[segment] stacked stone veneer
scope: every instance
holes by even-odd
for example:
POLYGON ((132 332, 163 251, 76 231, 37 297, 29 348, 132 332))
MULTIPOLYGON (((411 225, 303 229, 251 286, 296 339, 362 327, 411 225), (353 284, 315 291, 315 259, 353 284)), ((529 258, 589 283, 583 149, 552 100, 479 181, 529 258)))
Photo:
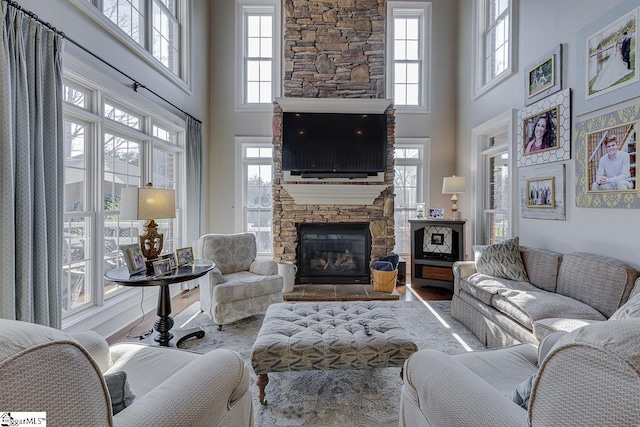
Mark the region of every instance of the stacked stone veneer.
MULTIPOLYGON (((323 98, 355 98, 382 99, 385 95, 385 0, 284 0, 284 54, 285 72, 283 85, 285 97, 323 98)), ((388 143, 387 169, 384 175, 385 190, 369 205, 337 205, 319 204, 315 205, 297 204, 283 187, 282 154, 282 126, 283 112, 277 102, 274 107, 273 128, 273 154, 274 166, 273 189, 273 212, 274 260, 296 262, 297 223, 368 223, 372 239, 371 259, 393 252, 395 242, 394 231, 394 173, 395 113, 392 105, 387 109, 388 123, 387 137, 388 143)), ((370 185, 366 183, 352 183, 349 185, 370 185)), ((332 185, 319 181, 316 185, 332 185)))
POLYGON ((285 23, 284 34, 284 60, 285 65, 284 96, 288 97, 373 98, 384 98, 385 80, 384 46, 385 24, 385 0, 327 0, 323 1, 303 0, 284 0, 285 23))
MULTIPOLYGON (((283 187, 284 175, 282 168, 282 134, 283 112, 277 102, 274 109, 273 126, 273 156, 274 166, 273 189, 273 215, 274 257, 275 261, 296 261, 297 239, 297 223, 368 223, 372 239, 371 259, 393 252, 395 243, 394 228, 394 187, 393 148, 395 141, 395 116, 393 107, 384 111, 387 116, 387 143, 388 147, 387 168, 384 177, 385 190, 369 205, 360 205, 296 204, 294 200, 283 187)), ((371 185, 367 183, 350 183, 354 186, 371 185)), ((319 182, 315 185, 332 185, 331 183, 319 182)))

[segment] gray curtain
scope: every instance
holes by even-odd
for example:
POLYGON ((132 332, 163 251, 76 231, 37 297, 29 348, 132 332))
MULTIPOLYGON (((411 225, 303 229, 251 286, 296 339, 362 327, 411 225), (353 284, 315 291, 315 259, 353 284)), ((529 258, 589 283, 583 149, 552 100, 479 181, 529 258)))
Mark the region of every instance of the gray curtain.
POLYGON ((2 1, 2 29, 0 51, 0 189, 2 193, 0 227, 0 318, 21 320, 61 328, 61 282, 63 210, 63 166, 62 63, 63 41, 61 37, 2 1))
POLYGON ((202 234, 204 213, 203 193, 202 138, 202 124, 192 117, 187 117, 186 141, 186 177, 187 199, 187 213, 186 217, 188 233, 187 237, 189 245, 202 234))

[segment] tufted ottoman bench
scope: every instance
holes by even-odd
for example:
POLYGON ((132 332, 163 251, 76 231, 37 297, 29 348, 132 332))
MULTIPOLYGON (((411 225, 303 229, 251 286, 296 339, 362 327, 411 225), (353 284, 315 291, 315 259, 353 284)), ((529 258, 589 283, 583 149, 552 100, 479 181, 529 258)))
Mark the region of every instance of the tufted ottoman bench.
POLYGON ((400 324, 386 302, 358 302, 280 303, 269 305, 261 328, 251 351, 251 359, 253 368, 258 377, 259 396, 261 404, 265 404, 265 388, 268 383, 268 373, 274 372, 339 369, 360 369, 394 367, 402 367, 405 360, 419 348, 400 324), (368 325, 370 335, 368 335, 364 325, 368 325))

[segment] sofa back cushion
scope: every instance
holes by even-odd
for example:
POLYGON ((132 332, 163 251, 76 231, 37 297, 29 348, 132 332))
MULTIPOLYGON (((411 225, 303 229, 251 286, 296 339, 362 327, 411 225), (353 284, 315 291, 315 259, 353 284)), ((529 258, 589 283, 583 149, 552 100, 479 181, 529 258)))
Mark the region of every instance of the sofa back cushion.
POLYGON ((520 250, 522 259, 529 279, 529 283, 541 289, 551 292, 556 292, 557 281, 559 268, 562 260, 563 254, 543 249, 532 248, 524 246, 520 246, 520 250))
POLYGON ((239 233, 226 235, 220 234, 210 234, 202 236, 200 240, 201 255, 203 259, 210 260, 214 262, 223 275, 241 271, 248 271, 252 262, 255 258, 257 252, 255 235, 251 233, 239 233))
POLYGON ((619 307, 627 301, 635 281, 638 276, 638 271, 624 262, 608 257, 587 253, 574 253, 564 255, 560 267, 556 292, 583 302, 595 308, 607 317, 611 316, 619 307))

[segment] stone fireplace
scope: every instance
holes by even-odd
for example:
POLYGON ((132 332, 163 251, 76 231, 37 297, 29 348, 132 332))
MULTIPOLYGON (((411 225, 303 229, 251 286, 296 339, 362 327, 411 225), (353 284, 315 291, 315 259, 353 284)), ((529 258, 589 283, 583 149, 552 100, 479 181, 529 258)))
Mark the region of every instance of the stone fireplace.
MULTIPOLYGON (((394 231, 394 174, 395 112, 391 100, 385 99, 385 60, 384 56, 386 1, 380 0, 284 0, 284 97, 276 100, 273 119, 273 209, 274 261, 303 262, 304 251, 301 247, 298 232, 302 224, 331 224, 341 227, 344 223, 368 228, 368 247, 359 256, 367 258, 360 278, 342 278, 344 271, 324 279, 339 283, 358 283, 353 280, 369 280, 369 261, 393 251, 395 242, 394 231), (345 179, 333 178, 320 179, 293 177, 282 171, 282 128, 284 111, 299 112, 374 114, 387 114, 387 161, 386 170, 368 178, 345 179)), ((330 261, 335 264, 339 250, 330 261)), ((323 261, 315 260, 321 266, 323 261)))

